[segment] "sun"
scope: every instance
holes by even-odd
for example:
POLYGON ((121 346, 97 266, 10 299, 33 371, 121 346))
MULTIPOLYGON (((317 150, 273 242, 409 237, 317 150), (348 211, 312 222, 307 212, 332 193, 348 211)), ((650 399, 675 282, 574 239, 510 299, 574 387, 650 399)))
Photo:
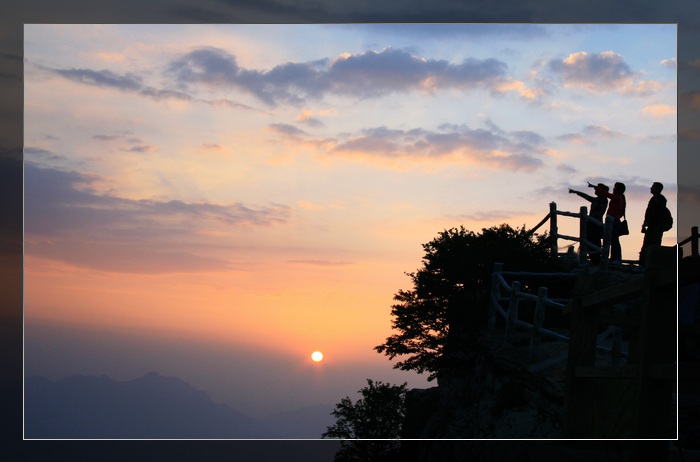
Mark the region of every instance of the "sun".
POLYGON ((316 362, 320 362, 323 358, 323 354, 319 351, 314 351, 311 355, 312 360, 316 362))

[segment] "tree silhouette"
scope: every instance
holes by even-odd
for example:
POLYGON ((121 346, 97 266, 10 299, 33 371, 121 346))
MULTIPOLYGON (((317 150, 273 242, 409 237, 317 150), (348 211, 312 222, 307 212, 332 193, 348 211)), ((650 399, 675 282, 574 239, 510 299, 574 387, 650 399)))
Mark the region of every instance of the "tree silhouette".
POLYGON ((404 370, 413 370, 419 373, 429 372, 428 381, 435 379, 441 367, 445 365, 448 357, 445 353, 455 346, 459 334, 486 327, 488 293, 490 286, 490 277, 495 262, 503 262, 505 267, 525 271, 536 271, 548 268, 549 261, 548 235, 533 235, 524 228, 513 228, 506 224, 485 229, 479 235, 462 227, 443 231, 432 241, 423 245, 425 252, 422 266, 416 273, 406 273, 412 278, 413 286, 411 290, 401 290, 393 297, 398 303, 392 306, 392 329, 399 331, 374 349, 380 353, 385 353, 391 360, 397 356, 409 356, 405 360, 395 363, 394 368, 404 370))
POLYGON ((336 462, 356 461, 385 462, 391 461, 396 458, 399 445, 397 441, 405 415, 405 398, 407 383, 400 385, 385 384, 367 379, 368 386, 358 391, 363 397, 353 404, 349 397, 343 398, 332 413, 337 419, 335 424, 327 428, 327 432, 322 434, 322 438, 339 438, 365 441, 360 441, 341 442, 341 447, 334 457, 336 462), (379 439, 395 441, 366 441, 379 439))

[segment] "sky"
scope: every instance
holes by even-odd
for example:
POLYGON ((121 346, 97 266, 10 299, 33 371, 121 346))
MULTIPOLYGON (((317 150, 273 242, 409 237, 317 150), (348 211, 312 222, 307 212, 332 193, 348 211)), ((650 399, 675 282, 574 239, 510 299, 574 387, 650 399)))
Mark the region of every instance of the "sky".
MULTIPOLYGON (((561 210, 576 212, 588 202, 567 192, 570 187, 590 193, 585 182, 625 183, 631 234, 622 238, 623 259, 636 259, 642 242, 641 226, 652 182, 661 181, 674 217, 677 203, 676 128, 676 25, 49 25, 27 24, 24 31, 25 329, 25 375, 41 375, 54 380, 76 374, 106 375, 128 381, 152 370, 179 377, 233 407, 254 416, 320 403, 334 404, 364 386, 366 378, 427 388, 425 376, 393 370, 391 361, 372 350, 390 336, 392 295, 411 286, 407 273, 419 269, 424 245, 445 229, 462 226, 474 231, 502 224, 532 227, 546 215, 553 200, 561 210), (322 363, 310 361, 314 349, 325 353, 322 363)), ((577 236, 578 221, 560 216, 560 233, 577 236)), ((664 236, 664 245, 676 243, 676 227, 664 236)))

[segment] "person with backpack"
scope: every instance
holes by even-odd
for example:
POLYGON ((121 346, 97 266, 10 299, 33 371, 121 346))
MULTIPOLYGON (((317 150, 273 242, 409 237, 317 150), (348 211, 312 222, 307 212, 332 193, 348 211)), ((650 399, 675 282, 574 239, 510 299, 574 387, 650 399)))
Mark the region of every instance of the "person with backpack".
POLYGON ((662 238, 664 232, 670 230, 673 224, 673 220, 669 210, 666 206, 668 200, 660 193, 663 189, 663 184, 659 182, 654 182, 650 189, 652 196, 647 207, 644 220, 641 231, 645 235, 640 254, 640 266, 645 267, 646 257, 646 249, 651 246, 656 245, 661 245, 662 238))

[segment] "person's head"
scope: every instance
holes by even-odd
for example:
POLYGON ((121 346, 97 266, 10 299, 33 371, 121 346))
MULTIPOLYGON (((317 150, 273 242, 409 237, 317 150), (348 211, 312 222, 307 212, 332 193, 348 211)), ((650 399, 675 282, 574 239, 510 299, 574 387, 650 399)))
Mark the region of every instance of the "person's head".
POLYGON ((596 189, 596 195, 601 197, 602 193, 600 190, 601 189, 605 191, 605 192, 609 192, 609 188, 607 185, 600 183, 597 184, 597 185, 599 189, 596 189))
POLYGON ((626 189, 624 183, 618 182, 616 183, 615 183, 613 191, 614 194, 624 194, 624 193, 626 189))
POLYGON ((660 194, 663 189, 663 184, 659 182, 654 182, 650 189, 650 192, 655 195, 658 194, 660 194))

